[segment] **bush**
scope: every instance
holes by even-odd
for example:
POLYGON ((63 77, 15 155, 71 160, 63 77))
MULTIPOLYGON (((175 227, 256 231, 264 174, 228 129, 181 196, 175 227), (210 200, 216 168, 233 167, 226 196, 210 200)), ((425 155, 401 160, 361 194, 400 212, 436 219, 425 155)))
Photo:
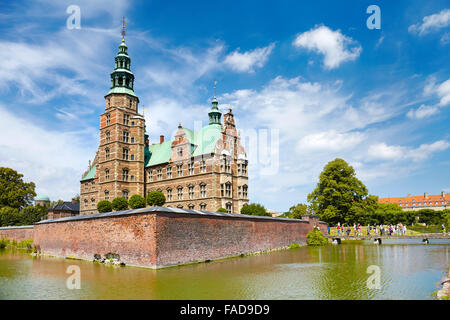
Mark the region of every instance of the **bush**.
POLYGON ((129 206, 133 209, 144 208, 146 205, 146 201, 142 196, 138 195, 135 195, 131 196, 128 202, 129 206))
POLYGON ((6 238, 7 239, 3 238, 1 239, 0 240, 0 249, 2 249, 6 247, 10 244, 10 240, 6 238))
POLYGON ((41 220, 47 214, 47 210, 45 207, 41 206, 27 206, 20 211, 20 216, 21 224, 24 225, 32 225, 41 220))
POLYGON ((9 207, 4 207, 0 209, 0 226, 13 226, 20 225, 21 223, 21 217, 19 213, 18 209, 9 207))
POLYGON ((116 197, 112 202, 112 206, 115 211, 120 211, 129 209, 128 208, 128 201, 123 197, 116 197))
POLYGON ((325 238, 319 230, 315 229, 312 230, 312 231, 307 234, 307 244, 311 246, 322 246, 328 244, 328 242, 327 238, 325 238))
POLYGON ((111 212, 113 209, 111 202, 107 200, 103 200, 97 203, 97 209, 100 213, 111 212))
POLYGON ((219 208, 216 212, 228 213, 227 212, 227 210, 226 209, 221 207, 222 208, 219 208))
POLYGON ((165 204, 166 200, 165 196, 164 195, 161 191, 152 191, 148 193, 147 198, 147 203, 151 206, 162 206, 165 204))
POLYGON ((300 245, 297 243, 293 243, 289 245, 290 250, 291 249, 300 248, 300 245))
POLYGON ((266 211, 265 207, 259 204, 255 203, 251 204, 247 204, 243 206, 241 210, 241 214, 249 215, 264 216, 271 216, 271 214, 266 211))

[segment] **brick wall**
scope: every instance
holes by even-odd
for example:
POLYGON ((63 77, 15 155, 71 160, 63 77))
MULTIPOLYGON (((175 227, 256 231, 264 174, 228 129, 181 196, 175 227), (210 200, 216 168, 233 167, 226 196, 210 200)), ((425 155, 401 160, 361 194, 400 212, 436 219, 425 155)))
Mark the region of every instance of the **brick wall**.
POLYGON ((0 227, 0 239, 5 238, 12 240, 20 241, 24 240, 33 239, 33 226, 21 226, 19 227, 0 227))
MULTIPOLYGON (((305 243, 307 234, 317 220, 296 220, 215 213, 201 213, 197 211, 160 207, 148 208, 103 214, 88 215, 43 221, 34 226, 34 241, 41 253, 64 257, 70 256, 83 259, 92 260, 96 253, 103 256, 109 252, 118 253, 125 264, 156 268, 221 258, 284 247, 292 243, 305 243)), ((326 224, 318 224, 324 233, 326 231, 326 224)))

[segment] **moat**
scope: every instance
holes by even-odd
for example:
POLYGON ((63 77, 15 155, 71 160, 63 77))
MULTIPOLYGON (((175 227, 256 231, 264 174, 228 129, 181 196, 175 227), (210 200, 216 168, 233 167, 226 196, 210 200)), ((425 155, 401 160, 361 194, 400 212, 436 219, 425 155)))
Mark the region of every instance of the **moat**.
POLYGON ((429 245, 423 245, 419 239, 402 239, 400 240, 385 240, 381 246, 375 245, 370 241, 347 241, 340 245, 331 245, 324 247, 305 247, 219 261, 156 270, 133 267, 114 267, 85 261, 46 257, 32 257, 30 253, 22 250, 0 249, 0 299, 434 299, 430 295, 439 288, 439 283, 449 266, 450 239, 433 239, 429 245), (70 275, 65 272, 70 265, 79 265, 81 272, 81 289, 68 290, 66 286, 66 280, 70 275), (368 278, 367 267, 371 265, 380 266, 381 278, 380 289, 369 289, 366 284, 368 278))

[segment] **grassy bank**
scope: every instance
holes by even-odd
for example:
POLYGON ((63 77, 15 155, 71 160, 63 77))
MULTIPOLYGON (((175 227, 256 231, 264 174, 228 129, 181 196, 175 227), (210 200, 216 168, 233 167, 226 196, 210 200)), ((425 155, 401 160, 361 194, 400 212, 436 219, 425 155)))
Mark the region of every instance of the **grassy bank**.
POLYGON ((15 248, 31 250, 33 249, 33 240, 31 239, 23 240, 18 242, 15 240, 11 240, 7 238, 2 238, 4 239, 0 239, 0 249, 5 248, 15 248))

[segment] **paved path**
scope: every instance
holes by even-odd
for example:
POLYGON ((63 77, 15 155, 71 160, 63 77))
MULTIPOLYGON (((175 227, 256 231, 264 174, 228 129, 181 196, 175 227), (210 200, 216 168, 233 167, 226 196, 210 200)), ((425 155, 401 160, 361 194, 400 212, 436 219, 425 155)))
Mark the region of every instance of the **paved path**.
POLYGON ((369 240, 377 238, 386 239, 421 239, 425 238, 432 239, 450 239, 450 235, 449 234, 437 233, 426 233, 428 234, 408 235, 400 236, 394 235, 390 236, 384 235, 383 236, 377 235, 350 236, 336 235, 326 235, 327 238, 340 238, 343 240, 369 240))

